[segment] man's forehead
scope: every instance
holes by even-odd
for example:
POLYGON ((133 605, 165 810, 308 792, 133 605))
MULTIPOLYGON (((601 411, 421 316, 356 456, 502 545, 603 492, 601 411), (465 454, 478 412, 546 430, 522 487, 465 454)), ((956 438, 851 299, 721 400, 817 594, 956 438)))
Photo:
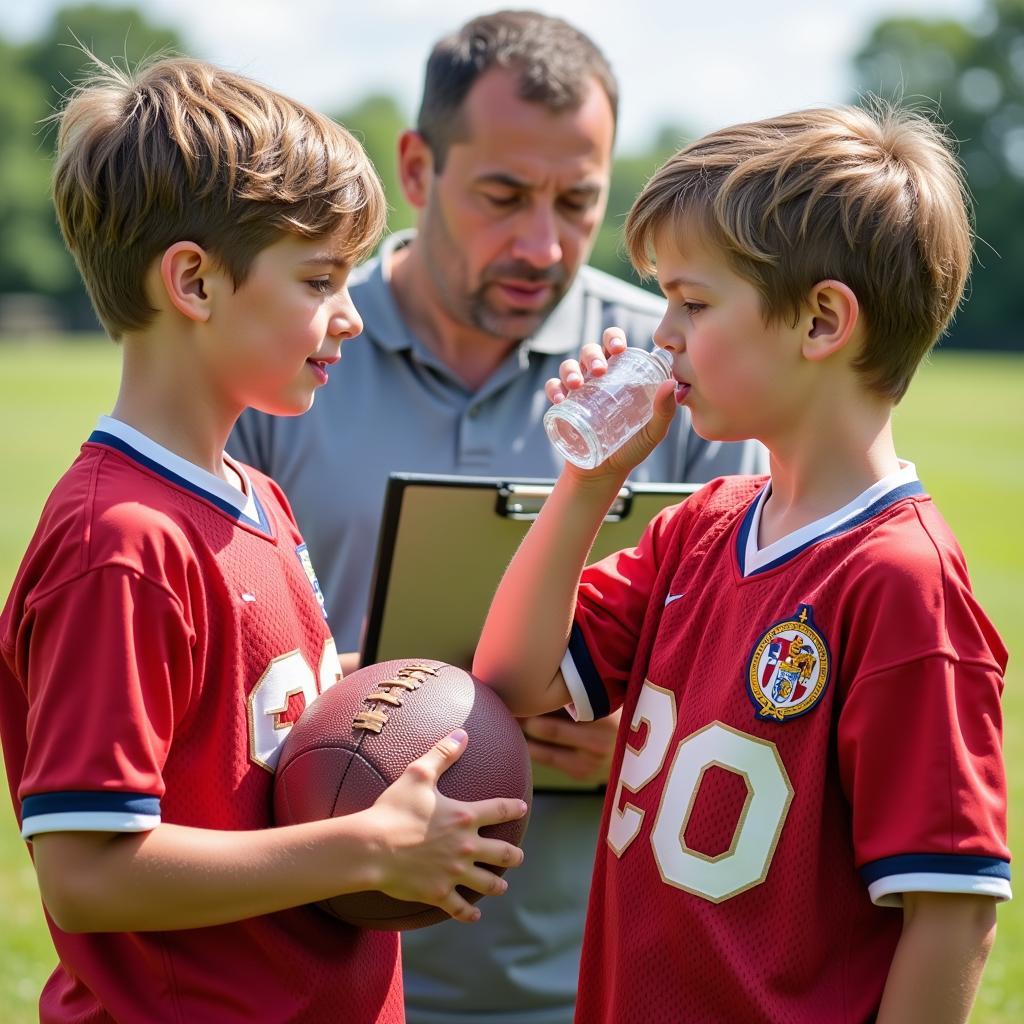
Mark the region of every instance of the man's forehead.
POLYGON ((482 75, 471 88, 458 115, 460 123, 451 143, 451 149, 462 148, 471 152, 462 154, 494 165, 491 169, 525 176, 540 169, 543 164, 562 167, 569 173, 575 165, 577 174, 584 170, 599 170, 610 164, 614 133, 614 120, 610 102, 597 80, 593 78, 580 106, 555 112, 542 103, 520 99, 518 76, 510 69, 494 68, 482 75))

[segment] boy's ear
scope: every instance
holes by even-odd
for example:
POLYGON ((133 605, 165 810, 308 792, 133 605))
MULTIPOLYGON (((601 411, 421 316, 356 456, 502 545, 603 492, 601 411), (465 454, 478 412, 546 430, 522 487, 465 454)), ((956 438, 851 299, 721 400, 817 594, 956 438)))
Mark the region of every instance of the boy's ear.
POLYGON ((398 142, 398 172, 402 189, 406 199, 415 209, 420 210, 426 205, 434 170, 433 155, 429 146, 421 134, 415 130, 407 129, 400 136, 398 142))
POLYGON ((832 355, 848 343, 859 322, 859 303, 854 292, 843 282, 829 279, 817 283, 809 293, 806 308, 808 327, 802 345, 803 354, 809 361, 820 361, 832 355))
POLYGON ((159 277, 169 303, 186 318, 196 322, 206 322, 211 314, 211 278, 217 271, 209 254, 199 244, 189 241, 179 241, 170 246, 163 254, 159 267, 159 277))

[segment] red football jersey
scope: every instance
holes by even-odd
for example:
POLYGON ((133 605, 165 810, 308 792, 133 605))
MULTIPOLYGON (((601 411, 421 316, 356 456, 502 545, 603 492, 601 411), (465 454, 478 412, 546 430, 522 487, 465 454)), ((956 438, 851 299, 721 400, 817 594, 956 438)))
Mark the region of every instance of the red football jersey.
POLYGON ((1006 650, 972 595, 962 553, 908 464, 842 510, 764 549, 757 548, 758 520, 768 484, 764 477, 718 480, 652 522, 636 549, 609 557, 584 572, 565 674, 580 718, 624 705, 589 908, 576 1019, 583 1022, 699 1021, 704 1024, 770 1020, 776 1024, 858 1024, 874 1019, 901 926, 903 891, 983 893, 1001 900, 1010 897, 1000 701, 1006 650))
MULTIPOLYGON (((315 575, 284 496, 268 478, 236 465, 249 487, 247 496, 118 422, 105 417, 49 498, 0 620, 0 729, 15 808, 26 839, 45 831, 141 831, 166 822, 218 830, 251 830, 271 826, 273 770, 284 739, 304 705, 339 679, 337 653, 327 627, 315 575)), ((308 1021, 396 1022, 404 1020, 397 935, 350 928, 307 906, 203 929, 142 933, 67 934, 49 923, 60 962, 40 998, 42 1021, 197 1022, 308 1021)))

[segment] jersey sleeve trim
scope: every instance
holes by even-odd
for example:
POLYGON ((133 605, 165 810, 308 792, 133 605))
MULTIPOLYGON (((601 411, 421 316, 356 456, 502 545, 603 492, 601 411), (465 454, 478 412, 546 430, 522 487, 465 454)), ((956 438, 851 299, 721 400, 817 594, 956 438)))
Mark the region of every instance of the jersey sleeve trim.
POLYGON ((938 892, 988 895, 1002 901, 1011 899, 1010 867, 1007 861, 998 858, 968 855, 910 854, 886 858, 864 865, 860 870, 861 877, 867 885, 872 902, 881 906, 900 906, 903 892, 938 892))
POLYGON ((139 793, 70 791, 26 796, 22 802, 22 838, 27 839, 41 833, 59 831, 91 831, 136 832, 153 830, 161 823, 159 797, 139 793))
POLYGON ((574 623, 570 634, 568 648, 561 664, 561 670, 572 700, 569 710, 572 717, 579 721, 593 721, 607 716, 611 712, 607 693, 590 655, 581 629, 574 623))

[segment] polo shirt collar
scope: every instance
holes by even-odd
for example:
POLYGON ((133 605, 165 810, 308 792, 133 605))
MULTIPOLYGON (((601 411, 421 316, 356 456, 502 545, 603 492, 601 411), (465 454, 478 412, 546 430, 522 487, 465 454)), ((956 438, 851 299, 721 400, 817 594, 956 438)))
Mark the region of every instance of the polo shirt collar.
POLYGON ((350 287, 358 290, 356 300, 358 310, 364 322, 364 335, 381 348, 396 352, 410 350, 415 346, 416 340, 402 316, 391 288, 389 268, 391 253, 409 242, 414 235, 415 231, 403 231, 390 236, 383 241, 376 257, 356 271, 350 287))
MULTIPOLYGON (((391 255, 415 237, 414 229, 395 233, 384 240, 377 255, 353 284, 359 286, 358 307, 365 324, 365 334, 379 346, 394 352, 414 349, 419 342, 402 316, 391 287, 389 267, 391 255)), ((579 326, 583 320, 584 286, 579 272, 562 300, 536 333, 521 344, 520 350, 533 351, 543 354, 571 354, 577 350, 579 338, 579 326)))

